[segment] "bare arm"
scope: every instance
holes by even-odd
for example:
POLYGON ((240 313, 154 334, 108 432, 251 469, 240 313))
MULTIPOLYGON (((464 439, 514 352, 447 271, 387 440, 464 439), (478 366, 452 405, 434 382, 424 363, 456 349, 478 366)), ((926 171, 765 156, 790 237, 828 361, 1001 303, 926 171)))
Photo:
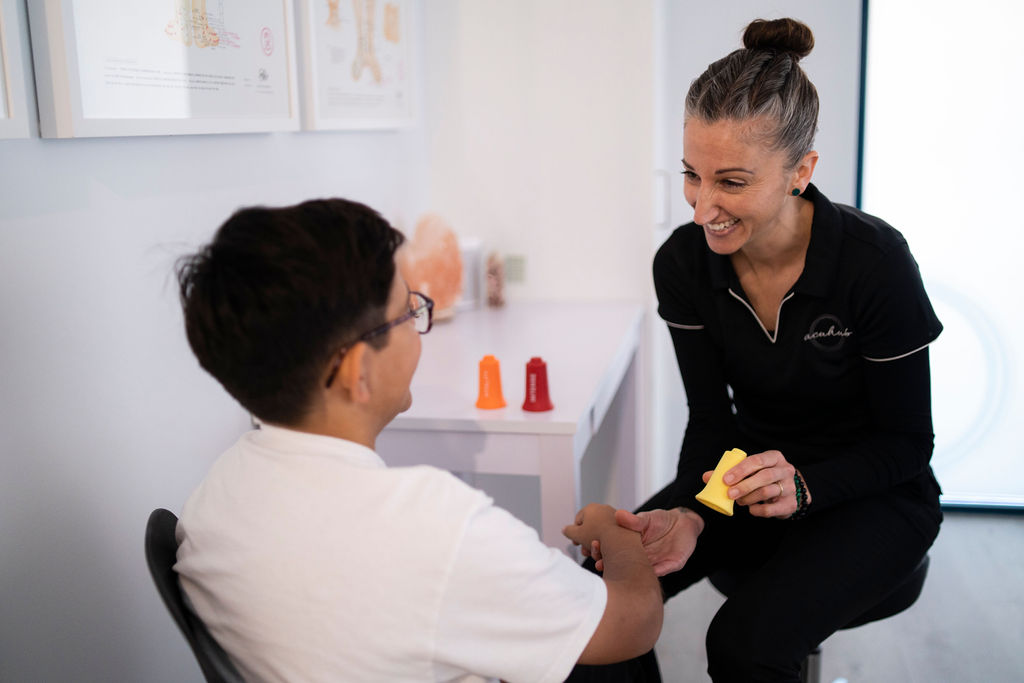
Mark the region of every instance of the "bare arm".
POLYGON ((603 616, 595 632, 579 658, 580 664, 606 664, 626 660, 643 654, 653 647, 661 631, 663 616, 663 604, 660 586, 637 532, 621 527, 616 521, 614 508, 606 505, 590 504, 579 511, 574 524, 565 527, 564 534, 575 543, 589 548, 595 540, 600 544, 604 570, 603 576, 607 589, 607 601, 603 616))

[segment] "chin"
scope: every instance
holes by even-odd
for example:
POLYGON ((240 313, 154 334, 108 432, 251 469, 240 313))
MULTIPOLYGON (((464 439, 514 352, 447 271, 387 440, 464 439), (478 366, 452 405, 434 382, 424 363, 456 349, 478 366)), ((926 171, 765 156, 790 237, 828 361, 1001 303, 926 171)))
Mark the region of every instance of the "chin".
POLYGON ((720 234, 711 233, 706 227, 703 231, 706 243, 713 252, 720 255, 728 255, 733 254, 741 250, 750 239, 750 233, 745 227, 742 221, 720 234))
POLYGON ((730 255, 738 251, 742 245, 729 240, 707 239, 706 241, 709 248, 713 253, 720 255, 730 255))

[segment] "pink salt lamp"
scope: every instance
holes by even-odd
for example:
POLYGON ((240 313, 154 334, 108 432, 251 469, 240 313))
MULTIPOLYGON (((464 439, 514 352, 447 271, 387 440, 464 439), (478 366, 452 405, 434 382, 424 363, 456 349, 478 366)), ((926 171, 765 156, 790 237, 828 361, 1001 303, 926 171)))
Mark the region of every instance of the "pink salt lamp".
POLYGON ((435 303, 434 314, 435 319, 445 319, 454 316, 455 304, 462 291, 462 260, 457 238, 450 226, 437 214, 425 214, 418 220, 413 237, 405 242, 396 255, 399 271, 411 290, 420 291, 433 299, 435 303))

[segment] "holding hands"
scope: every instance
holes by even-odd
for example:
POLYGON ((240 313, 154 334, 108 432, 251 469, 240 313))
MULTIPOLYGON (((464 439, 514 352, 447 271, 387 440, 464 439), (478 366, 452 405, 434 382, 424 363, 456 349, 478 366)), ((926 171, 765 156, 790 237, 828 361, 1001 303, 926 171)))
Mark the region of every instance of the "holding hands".
MULTIPOLYGON (((690 509, 681 507, 668 510, 658 509, 633 513, 626 510, 615 510, 608 505, 590 504, 580 510, 573 525, 566 526, 563 533, 581 548, 582 554, 593 559, 597 570, 605 570, 600 538, 601 530, 611 520, 620 527, 639 533, 644 550, 657 576, 662 576, 681 569, 693 553, 699 535, 704 529, 704 520, 690 509)), ((788 518, 799 509, 793 475, 800 476, 779 450, 770 450, 749 456, 726 472, 723 481, 729 487, 727 495, 738 504, 748 506, 752 515, 760 517, 788 518)), ((708 471, 702 475, 704 483, 708 482, 714 472, 708 471)))
MULTIPOLYGON (((623 510, 616 511, 616 520, 622 527, 640 532, 642 544, 655 573, 659 577, 681 569, 692 554, 696 546, 697 538, 703 529, 705 523, 695 512, 685 508, 677 508, 669 510, 660 510, 642 511, 636 514, 623 510)), ((591 556, 595 559, 597 569, 602 570, 602 562, 599 547, 592 550, 591 556)))
MULTIPOLYGON (((622 509, 614 511, 614 520, 619 527, 640 533, 643 548, 656 576, 662 576, 681 569, 694 551, 698 537, 704 526, 703 520, 692 511, 682 507, 669 510, 659 509, 634 513, 622 509)), ((596 571, 604 571, 604 559, 600 541, 595 539, 588 542, 578 543, 569 533, 570 527, 566 527, 565 535, 579 544, 583 555, 594 559, 596 571)), ((587 506, 576 516, 578 520, 591 505, 587 506)))

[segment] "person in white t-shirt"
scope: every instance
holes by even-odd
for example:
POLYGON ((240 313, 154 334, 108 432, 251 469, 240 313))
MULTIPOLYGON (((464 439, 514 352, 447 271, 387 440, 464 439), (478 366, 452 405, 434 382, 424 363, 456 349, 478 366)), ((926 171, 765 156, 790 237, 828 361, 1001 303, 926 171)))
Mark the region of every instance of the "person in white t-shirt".
POLYGON ((252 207, 238 211, 222 225, 210 244, 179 262, 177 272, 188 340, 201 365, 261 422, 218 459, 184 506, 178 526, 177 571, 190 603, 248 681, 562 681, 577 663, 598 664, 630 659, 651 649, 662 628, 662 592, 636 532, 619 527, 610 506, 591 504, 564 530, 568 538, 589 548, 597 541, 603 553, 604 576, 594 575, 539 540, 536 532, 445 471, 428 466, 389 468, 373 450, 378 433, 412 402, 410 385, 421 351, 419 335, 431 329, 432 300, 408 289, 395 267, 394 254, 404 238, 369 206, 330 198, 283 208, 252 207))

